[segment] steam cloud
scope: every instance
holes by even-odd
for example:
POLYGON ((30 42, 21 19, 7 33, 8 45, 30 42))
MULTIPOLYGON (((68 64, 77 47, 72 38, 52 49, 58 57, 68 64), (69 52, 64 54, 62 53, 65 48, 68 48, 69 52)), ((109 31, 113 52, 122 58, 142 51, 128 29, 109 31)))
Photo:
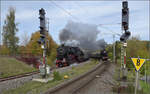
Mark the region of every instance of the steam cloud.
POLYGON ((101 32, 97 29, 97 25, 89 24, 79 23, 71 21, 70 21, 66 24, 65 28, 63 28, 59 34, 59 38, 61 43, 64 43, 70 45, 77 46, 83 49, 91 50, 95 50, 104 48, 106 44, 106 41, 105 43, 104 39, 97 40, 98 34, 101 32))

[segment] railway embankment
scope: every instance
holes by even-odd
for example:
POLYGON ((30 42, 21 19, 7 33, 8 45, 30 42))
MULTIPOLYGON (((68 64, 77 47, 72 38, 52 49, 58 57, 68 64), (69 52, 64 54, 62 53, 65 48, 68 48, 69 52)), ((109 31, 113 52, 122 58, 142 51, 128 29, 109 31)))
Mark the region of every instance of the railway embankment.
POLYGON ((38 70, 20 61, 15 59, 16 58, 8 57, 10 58, 6 57, 0 57, 0 93, 1 94, 1 93, 3 90, 7 90, 11 88, 15 88, 20 86, 24 84, 26 82, 33 78, 33 77, 37 75, 34 75, 30 76, 16 79, 4 81, 1 81, 6 79, 4 78, 9 78, 11 75, 11 77, 15 75, 17 75, 27 73, 35 71, 36 71, 38 70))
POLYGON ((11 57, 1 57, 0 55, 0 78, 12 76, 16 75, 30 72, 34 71, 38 70, 28 65, 23 62, 11 57))

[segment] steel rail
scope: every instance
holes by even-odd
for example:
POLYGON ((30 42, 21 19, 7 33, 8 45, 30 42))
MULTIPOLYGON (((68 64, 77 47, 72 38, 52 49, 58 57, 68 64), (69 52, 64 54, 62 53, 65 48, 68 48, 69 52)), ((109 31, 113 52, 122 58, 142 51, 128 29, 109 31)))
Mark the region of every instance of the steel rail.
POLYGON ((38 72, 40 71, 32 71, 34 72, 30 72, 16 75, 7 77, 3 77, 3 79, 1 76, 0 81, 1 82, 14 79, 25 77, 30 76, 36 74, 40 73, 38 72))

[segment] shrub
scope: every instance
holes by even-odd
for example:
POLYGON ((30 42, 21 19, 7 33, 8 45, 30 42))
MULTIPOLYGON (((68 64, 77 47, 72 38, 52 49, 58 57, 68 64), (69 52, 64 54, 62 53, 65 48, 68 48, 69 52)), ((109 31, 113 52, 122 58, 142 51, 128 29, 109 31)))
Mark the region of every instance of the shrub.
POLYGON ((61 81, 62 77, 58 71, 54 71, 53 73, 54 79, 55 80, 59 81, 60 79, 61 81))

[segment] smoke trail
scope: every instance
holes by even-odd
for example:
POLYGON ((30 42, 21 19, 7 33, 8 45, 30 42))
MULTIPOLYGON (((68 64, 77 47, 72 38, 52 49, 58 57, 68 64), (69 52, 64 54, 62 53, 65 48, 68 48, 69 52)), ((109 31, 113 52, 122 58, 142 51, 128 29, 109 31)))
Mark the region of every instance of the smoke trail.
POLYGON ((105 39, 97 40, 98 36, 98 34, 101 32, 97 29, 97 25, 91 24, 80 23, 71 21, 69 21, 66 25, 61 31, 59 34, 59 38, 62 44, 63 43, 67 43, 71 45, 78 46, 81 48, 89 50, 96 50, 102 48, 104 48, 106 44, 107 43, 103 40, 105 39))

